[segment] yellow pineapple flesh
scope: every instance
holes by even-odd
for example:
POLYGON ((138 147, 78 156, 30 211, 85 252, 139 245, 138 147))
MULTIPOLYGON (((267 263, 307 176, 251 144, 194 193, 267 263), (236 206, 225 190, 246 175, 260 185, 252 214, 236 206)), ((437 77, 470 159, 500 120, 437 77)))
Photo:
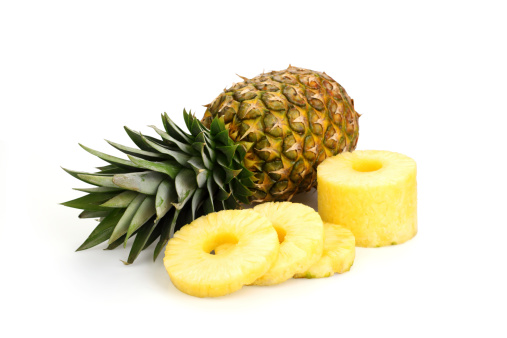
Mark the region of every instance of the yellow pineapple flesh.
POLYGON ((271 267, 264 275, 253 282, 254 285, 271 285, 278 284, 291 278, 298 273, 304 272, 317 261, 321 258, 323 247, 323 223, 318 213, 312 208, 302 204, 287 202, 271 202, 258 205, 252 209, 270 220, 276 230, 280 244, 279 253, 277 258, 271 267))
POLYGON ((342 225, 351 230, 355 237, 357 247, 376 247, 400 244, 412 238, 417 232, 417 199, 416 164, 414 160, 402 154, 386 151, 365 150, 343 153, 325 160, 320 166, 317 174, 318 182, 318 209, 323 221, 342 225))
POLYGON ((164 264, 173 284, 182 292, 199 297, 213 297, 226 295, 238 290, 245 284, 250 284, 266 273, 278 256, 279 244, 277 233, 269 220, 258 213, 250 210, 228 210, 209 214, 199 218, 181 228, 168 243, 164 259, 164 264), (228 249, 221 251, 214 251, 222 245, 226 245, 228 249))
POLYGON ((342 226, 324 222, 324 248, 321 258, 304 273, 299 273, 294 276, 296 278, 318 278, 329 277, 337 273, 343 273, 350 270, 355 258, 355 238, 351 231, 342 226))

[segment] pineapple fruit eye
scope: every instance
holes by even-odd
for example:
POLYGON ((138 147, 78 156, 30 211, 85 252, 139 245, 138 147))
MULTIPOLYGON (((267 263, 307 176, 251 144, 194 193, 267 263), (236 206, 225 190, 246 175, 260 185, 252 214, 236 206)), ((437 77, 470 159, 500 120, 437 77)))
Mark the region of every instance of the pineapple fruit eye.
POLYGON ((352 162, 352 168, 357 171, 362 172, 371 172, 376 171, 382 168, 383 167, 382 162, 376 159, 362 158, 360 158, 352 162))

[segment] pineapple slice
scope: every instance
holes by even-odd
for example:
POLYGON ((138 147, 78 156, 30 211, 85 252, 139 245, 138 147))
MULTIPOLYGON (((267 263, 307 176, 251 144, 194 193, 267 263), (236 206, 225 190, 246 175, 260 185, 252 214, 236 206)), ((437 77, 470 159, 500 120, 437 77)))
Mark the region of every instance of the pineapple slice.
POLYGON ((280 243, 279 255, 269 270, 252 284, 256 285, 271 285, 278 284, 291 278, 296 274, 304 272, 317 261, 321 257, 323 249, 323 223, 318 213, 312 208, 302 204, 287 202, 272 202, 260 204, 254 207, 253 210, 268 218, 272 223, 278 234, 278 238, 280 243))
POLYGON ((164 260, 164 264, 173 284, 184 293, 199 297, 213 297, 226 295, 240 289, 243 285, 252 283, 269 269, 277 257, 279 249, 278 236, 270 221, 258 213, 250 210, 228 210, 209 214, 195 220, 188 225, 182 227, 167 244, 164 260), (229 246, 226 251, 213 254, 214 249, 225 243, 229 246))
POLYGON ((357 246, 366 247, 376 247, 399 244, 411 239, 417 232, 417 205, 416 164, 414 160, 404 155, 386 151, 371 151, 362 151, 348 152, 326 159, 318 168, 318 209, 323 221, 343 225, 353 232, 357 246))
POLYGON ((355 258, 355 238, 351 231, 342 226, 324 222, 324 249, 321 258, 305 272, 296 274, 293 278, 318 278, 329 277, 337 273, 342 273, 350 270, 355 258))

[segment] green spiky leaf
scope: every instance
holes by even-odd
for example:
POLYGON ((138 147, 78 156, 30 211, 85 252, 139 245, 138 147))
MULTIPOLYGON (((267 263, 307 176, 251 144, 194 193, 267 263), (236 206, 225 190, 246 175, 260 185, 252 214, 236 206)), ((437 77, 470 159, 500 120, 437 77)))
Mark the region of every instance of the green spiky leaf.
POLYGON ((144 249, 151 235, 157 226, 159 221, 152 222, 148 222, 140 229, 136 236, 133 244, 129 254, 127 262, 123 262, 127 265, 132 264, 138 256, 140 252, 144 249))
POLYGON ((155 195, 157 191, 158 186, 167 176, 159 172, 153 171, 146 171, 144 172, 139 172, 127 174, 119 174, 114 176, 113 179, 114 184, 125 189, 139 192, 143 194, 151 195, 155 195))
POLYGON ((138 193, 133 191, 124 191, 119 194, 115 196, 101 205, 101 206, 111 208, 127 208, 134 198, 137 197, 138 193))
POLYGON ((142 203, 147 196, 143 194, 138 194, 135 199, 131 202, 120 219, 115 226, 113 231, 109 239, 108 244, 111 244, 122 236, 126 234, 130 224, 134 216, 142 203))
POLYGON ((111 210, 107 207, 101 206, 101 204, 112 198, 117 195, 116 191, 111 193, 91 193, 82 197, 62 203, 62 205, 69 207, 86 210, 95 211, 107 211, 111 210))
POLYGON ((138 170, 141 168, 140 167, 129 161, 97 151, 80 144, 81 147, 90 153, 100 158, 105 161, 115 165, 116 166, 129 170, 138 170))
POLYGON ((171 144, 175 144, 180 150, 190 155, 194 155, 196 153, 195 152, 192 147, 188 144, 183 143, 179 141, 164 131, 160 129, 155 126, 149 126, 152 128, 165 140, 171 143, 171 144))
POLYGON ((176 201, 178 197, 176 190, 174 186, 174 181, 168 179, 164 179, 166 180, 162 181, 157 190, 155 204, 157 219, 160 219, 165 216, 168 211, 172 208, 172 203, 176 201))
POLYGON ((203 132, 203 130, 202 126, 198 123, 197 119, 194 118, 191 123, 191 125, 189 129, 194 137, 196 137, 203 132))
POLYGON ((193 137, 187 134, 181 129, 171 120, 167 114, 168 113, 164 113, 162 117, 164 127, 169 135, 170 135, 179 141, 186 144, 191 144, 193 141, 193 137))
POLYGON ((199 169, 196 174, 197 187, 201 188, 205 186, 208 178, 210 175, 210 171, 209 171, 205 169, 199 169))
POLYGON ((173 204, 178 210, 183 208, 185 204, 195 191, 197 187, 196 176, 193 170, 187 169, 183 169, 178 174, 175 180, 175 186, 178 197, 178 202, 173 204))
POLYGON ((162 145, 160 145, 149 140, 143 135, 142 134, 142 139, 148 144, 161 153, 162 153, 171 157, 172 158, 181 165, 185 165, 185 164, 190 158, 190 156, 180 151, 174 150, 162 145))
POLYGON ((124 211, 125 210, 117 209, 113 211, 99 223, 100 224, 96 227, 85 241, 76 251, 88 249, 95 246, 108 240, 113 232, 114 228, 123 215, 124 211))
POLYGON ((153 256, 153 260, 155 261, 163 248, 164 248, 168 241, 171 235, 171 232, 173 232, 180 212, 180 210, 175 209, 173 214, 171 216, 173 217, 164 217, 163 220, 164 224, 161 232, 159 241, 156 246, 154 252, 153 256))
POLYGON ((129 159, 138 166, 148 170, 159 172, 167 175, 171 177, 171 178, 175 178, 180 169, 180 165, 174 161, 170 161, 154 162, 146 160, 129 155, 128 154, 129 159))
MULTIPOLYGON (((185 124, 188 130, 191 131, 191 125, 194 118, 192 117, 191 113, 186 111, 186 109, 184 109, 183 112, 183 116, 185 124)), ((193 136, 195 136, 194 134, 193 136)))
POLYGON ((233 159, 237 149, 238 149, 238 145, 235 145, 231 146, 221 146, 217 147, 217 151, 218 150, 223 154, 225 155, 227 160, 227 163, 229 166, 233 159))
POLYGON ((78 177, 84 181, 91 184, 103 187, 116 188, 117 188, 113 181, 113 176, 111 175, 106 175, 108 176, 103 175, 89 174, 78 174, 78 177))
POLYGON ((254 193, 247 188, 237 179, 233 179, 231 183, 231 189, 235 195, 251 196, 254 193))
POLYGON ((156 212, 155 207, 155 196, 147 196, 142 202, 138 208, 136 212, 129 225, 124 243, 124 247, 126 247, 127 242, 132 233, 138 229, 154 216, 156 212))
POLYGON ((142 139, 140 134, 129 128, 125 126, 124 125, 124 130, 126 131, 128 135, 135 144, 136 145, 142 150, 148 151, 152 151, 153 149, 145 143, 142 139))
POLYGON ((81 218, 101 218, 105 217, 109 215, 111 211, 100 211, 84 210, 84 211, 80 213, 78 217, 81 218))
POLYGON ((84 188, 74 188, 74 190, 90 193, 95 193, 114 192, 121 192, 122 190, 121 188, 117 187, 106 187, 98 186, 100 187, 84 188))
POLYGON ((159 161, 166 159, 167 159, 167 156, 159 152, 148 151, 129 147, 110 141, 106 140, 110 145, 128 155, 137 156, 135 157, 141 158, 146 160, 159 161))
POLYGON ((234 144, 232 140, 230 139, 228 130, 224 130, 216 134, 214 139, 218 142, 219 142, 221 146, 229 146, 234 144))
POLYGON ((143 250, 147 249, 152 244, 160 237, 164 226, 163 224, 164 224, 163 220, 167 219, 170 217, 165 217, 156 221, 157 224, 155 228, 149 236, 143 248, 141 249, 143 250))

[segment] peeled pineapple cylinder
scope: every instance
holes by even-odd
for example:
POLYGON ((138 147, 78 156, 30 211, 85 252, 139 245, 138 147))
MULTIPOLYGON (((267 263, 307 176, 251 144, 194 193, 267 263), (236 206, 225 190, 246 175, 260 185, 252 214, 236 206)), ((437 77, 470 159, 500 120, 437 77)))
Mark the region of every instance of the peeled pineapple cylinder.
POLYGON ((386 151, 367 150, 363 151, 346 152, 327 159, 318 167, 317 177, 318 185, 318 210, 324 222, 328 222, 343 225, 352 231, 355 237, 356 245, 362 247, 377 247, 400 244, 414 237, 417 232, 417 199, 416 164, 414 160, 402 154, 386 151))

